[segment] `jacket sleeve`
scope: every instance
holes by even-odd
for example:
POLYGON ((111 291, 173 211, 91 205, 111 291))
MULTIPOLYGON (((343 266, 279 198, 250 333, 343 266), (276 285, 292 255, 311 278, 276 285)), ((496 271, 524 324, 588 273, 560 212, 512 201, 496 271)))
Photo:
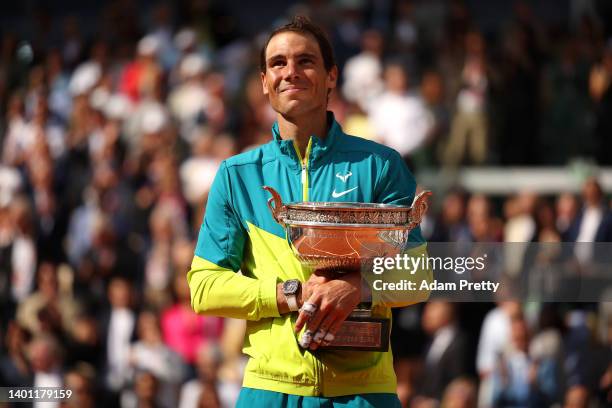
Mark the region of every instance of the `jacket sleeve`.
POLYGON ((232 204, 231 183, 227 166, 223 161, 210 190, 203 222, 199 234, 191 269, 186 275, 190 289, 192 308, 198 313, 216 316, 252 320, 258 320, 262 318, 279 316, 276 298, 277 281, 275 277, 263 280, 250 278, 239 273, 247 234, 232 204))
MULTIPOLYGON (((376 202, 388 204, 407 205, 412 205, 416 191, 416 181, 399 154, 393 149, 382 164, 382 169, 377 180, 375 192, 376 202)), ((407 292, 396 292, 386 291, 378 292, 372 291, 372 297, 373 303, 391 307, 402 307, 428 300, 431 290, 416 290, 407 292)), ((423 281, 433 282, 433 274, 431 270, 426 265, 413 273, 403 270, 389 270, 371 279, 382 279, 388 282, 404 280, 414 281, 419 288, 423 281)), ((427 244, 421 233, 421 229, 419 225, 410 232, 408 244, 402 252, 410 257, 427 257, 427 244)))

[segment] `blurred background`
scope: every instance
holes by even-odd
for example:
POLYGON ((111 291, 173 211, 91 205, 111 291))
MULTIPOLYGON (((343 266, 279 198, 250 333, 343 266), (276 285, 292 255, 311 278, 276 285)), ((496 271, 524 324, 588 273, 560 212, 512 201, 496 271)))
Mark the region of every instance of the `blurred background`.
MULTIPOLYGON (((485 0, 371 0, 239 2, 227 0, 48 2, 44 1, 0 2, 0 384, 6 386, 65 386, 75 391, 72 399, 55 406, 230 407, 238 397, 245 360, 240 351, 244 327, 241 321, 198 316, 191 311, 186 279, 211 182, 222 159, 268 141, 275 116, 261 91, 257 57, 269 30, 302 13, 324 26, 333 42, 341 74, 329 105, 346 132, 385 143, 401 153, 422 187, 436 192, 422 232, 429 241, 502 242, 611 242, 612 140, 612 2, 604 0, 489 1, 485 0)), ((399 396, 406 407, 600 407, 612 405, 612 303, 430 303, 395 311, 393 338, 399 396)))

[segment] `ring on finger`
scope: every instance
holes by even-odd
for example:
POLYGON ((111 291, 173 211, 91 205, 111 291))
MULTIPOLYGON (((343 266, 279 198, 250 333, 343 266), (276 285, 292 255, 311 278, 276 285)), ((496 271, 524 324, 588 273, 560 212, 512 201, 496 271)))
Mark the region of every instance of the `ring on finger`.
POLYGON ((299 343, 302 348, 307 348, 309 347, 311 343, 313 338, 313 334, 311 330, 306 330, 302 335, 300 339, 299 343))
POLYGON ((305 302, 302 306, 301 311, 308 315, 308 316, 312 317, 315 313, 317 311, 318 307, 317 305, 311 302, 305 302))
POLYGON ((334 335, 330 333, 326 333, 321 342, 322 347, 323 346, 327 346, 330 345, 333 341, 335 337, 334 335))
POLYGON ((313 339, 313 341, 317 343, 321 343, 324 338, 326 334, 327 330, 323 329, 319 329, 316 333, 313 339))

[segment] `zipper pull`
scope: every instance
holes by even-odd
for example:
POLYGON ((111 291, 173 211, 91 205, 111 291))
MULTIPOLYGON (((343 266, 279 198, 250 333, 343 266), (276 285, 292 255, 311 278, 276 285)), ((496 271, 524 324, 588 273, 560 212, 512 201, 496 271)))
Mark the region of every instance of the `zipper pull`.
POLYGON ((305 184, 306 182, 306 164, 302 164, 301 180, 302 184, 305 184))

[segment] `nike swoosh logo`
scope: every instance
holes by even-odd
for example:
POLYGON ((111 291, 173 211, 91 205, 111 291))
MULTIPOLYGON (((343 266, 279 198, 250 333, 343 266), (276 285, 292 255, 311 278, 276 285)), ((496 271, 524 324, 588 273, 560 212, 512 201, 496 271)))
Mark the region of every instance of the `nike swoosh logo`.
POLYGON ((358 188, 356 185, 356 187, 337 193, 334 188, 334 190, 332 193, 332 197, 334 198, 338 198, 343 196, 354 190, 358 188))

